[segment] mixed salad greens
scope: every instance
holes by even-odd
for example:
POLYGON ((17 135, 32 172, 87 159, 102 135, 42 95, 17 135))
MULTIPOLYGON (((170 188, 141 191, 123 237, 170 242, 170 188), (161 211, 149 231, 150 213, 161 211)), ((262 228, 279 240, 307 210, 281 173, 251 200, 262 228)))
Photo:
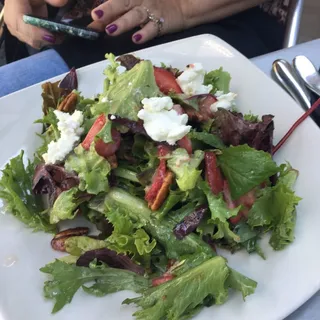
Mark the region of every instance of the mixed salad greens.
POLYGON ((70 254, 46 265, 41 270, 51 278, 44 284, 44 297, 54 300, 53 314, 70 302, 80 288, 89 294, 101 297, 120 290, 131 290, 140 294, 137 298, 124 300, 124 304, 136 304, 140 309, 133 314, 138 319, 189 319, 205 307, 226 302, 230 289, 240 291, 244 299, 255 291, 257 283, 229 267, 225 258, 219 255, 219 248, 258 254, 266 259, 258 241, 265 232, 271 233, 270 244, 274 250, 282 250, 293 241, 296 216, 295 208, 301 199, 292 190, 299 173, 287 163, 279 166, 272 159, 274 126, 272 115, 265 115, 260 118, 251 114, 244 115, 236 111, 234 103, 235 94, 229 92, 230 74, 221 68, 205 74, 199 64, 189 65, 185 72, 163 65, 157 68, 149 61, 125 54, 117 59, 110 53, 105 71, 104 91, 94 99, 84 98, 77 90, 77 77, 74 68, 62 82, 43 84, 43 118, 35 122, 43 124, 42 144, 36 151, 33 160, 25 163, 23 150, 4 167, 0 183, 0 197, 5 201, 8 211, 33 230, 55 233, 51 243, 54 249, 70 254), (60 222, 79 217, 87 218, 95 228, 79 227, 61 231, 60 222), (160 111, 164 122, 159 124, 160 111))

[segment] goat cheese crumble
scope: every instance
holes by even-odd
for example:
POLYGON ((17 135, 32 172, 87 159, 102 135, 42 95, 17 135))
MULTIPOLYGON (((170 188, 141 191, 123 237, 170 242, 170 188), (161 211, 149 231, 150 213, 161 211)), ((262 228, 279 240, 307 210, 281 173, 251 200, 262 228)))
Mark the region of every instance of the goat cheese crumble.
POLYGON ((53 141, 49 143, 47 153, 43 154, 43 158, 46 164, 52 164, 63 161, 68 154, 72 151, 74 146, 80 139, 80 137, 83 132, 83 128, 81 128, 83 121, 83 113, 77 110, 72 114, 66 113, 55 109, 54 113, 57 117, 58 121, 57 127, 60 132, 60 137, 57 141, 53 141))
POLYGON ((216 112, 218 109, 219 108, 230 109, 235 103, 235 99, 237 95, 238 94, 232 93, 234 92, 230 92, 226 94, 216 94, 217 101, 210 106, 210 108, 212 112, 216 112))
POLYGON ((188 65, 186 69, 177 79, 177 81, 181 88, 184 93, 191 96, 193 95, 204 94, 208 94, 213 89, 212 85, 204 85, 204 78, 206 73, 201 63, 194 63, 189 65, 188 65))
POLYGON ((173 109, 173 103, 171 97, 155 97, 151 98, 146 98, 142 100, 143 108, 138 113, 138 117, 144 121, 144 127, 148 135, 155 141, 161 142, 166 141, 168 144, 173 145, 179 140, 185 136, 191 130, 191 126, 186 125, 188 121, 188 116, 185 114, 180 115, 173 109))

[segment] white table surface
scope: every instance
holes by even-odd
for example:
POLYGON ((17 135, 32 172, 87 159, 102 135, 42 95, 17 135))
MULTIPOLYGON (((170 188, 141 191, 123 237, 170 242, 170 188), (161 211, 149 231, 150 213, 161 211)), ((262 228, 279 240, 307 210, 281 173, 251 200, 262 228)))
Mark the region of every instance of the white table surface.
MULTIPOLYGON (((320 64, 320 39, 302 44, 296 46, 291 48, 278 51, 252 59, 251 61, 254 63, 263 71, 269 76, 271 77, 271 67, 273 62, 277 59, 284 59, 291 63, 294 58, 298 55, 304 55, 308 57, 315 65, 319 70, 320 64)), ((320 291, 313 296, 313 297, 297 310, 293 314, 286 318, 286 320, 320 320, 320 291)))

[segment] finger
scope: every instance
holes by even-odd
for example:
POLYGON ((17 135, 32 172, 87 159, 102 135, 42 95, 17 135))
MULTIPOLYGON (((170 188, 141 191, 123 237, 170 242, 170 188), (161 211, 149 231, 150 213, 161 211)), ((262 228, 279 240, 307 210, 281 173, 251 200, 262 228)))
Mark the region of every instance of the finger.
POLYGON ((118 17, 124 14, 132 9, 136 6, 138 6, 141 1, 142 0, 109 0, 96 8, 92 12, 92 16, 93 20, 99 21, 105 25, 106 25, 117 19, 117 17, 118 17))
POLYGON ((158 32, 159 32, 157 25, 152 21, 150 21, 140 30, 133 35, 132 38, 133 42, 138 43, 136 44, 141 44, 151 40, 158 36, 158 32))
POLYGON ((68 0, 44 0, 50 5, 56 7, 60 7, 65 6, 68 2, 68 0))
POLYGON ((111 24, 106 27, 106 31, 109 35, 113 35, 116 36, 121 34, 127 31, 129 31, 136 27, 140 26, 148 20, 148 14, 146 10, 141 7, 134 7, 133 9, 126 13, 118 19, 111 24))
POLYGON ((98 21, 94 21, 88 25, 87 28, 89 28, 99 32, 101 32, 105 30, 105 25, 102 23, 98 21))
POLYGON ((43 29, 38 28, 30 25, 25 24, 23 20, 23 15, 27 14, 32 12, 32 8, 27 4, 23 1, 19 0, 20 1, 16 1, 14 6, 10 5, 5 6, 5 21, 8 27, 10 32, 20 40, 26 43, 35 48, 39 49, 45 45, 52 44, 55 42, 55 38, 53 34, 43 29))

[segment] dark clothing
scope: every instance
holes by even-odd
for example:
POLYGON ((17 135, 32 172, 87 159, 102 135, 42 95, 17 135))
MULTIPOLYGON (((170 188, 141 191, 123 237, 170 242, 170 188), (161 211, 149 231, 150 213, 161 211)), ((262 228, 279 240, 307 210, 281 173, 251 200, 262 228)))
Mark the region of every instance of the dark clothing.
MULTIPOLYGON (((143 45, 136 45, 131 41, 132 32, 116 37, 112 37, 104 35, 102 39, 95 41, 85 40, 78 38, 70 37, 62 44, 54 47, 70 67, 74 66, 78 68, 104 59, 104 55, 111 52, 117 55, 176 40, 202 34, 214 34, 227 42, 247 57, 250 58, 281 49, 285 30, 284 25, 278 23, 276 18, 267 14, 257 7, 225 19, 219 22, 200 26, 181 32, 164 36, 153 40, 143 45)), ((6 45, 7 61, 10 62, 19 59, 29 54, 25 46, 11 37, 7 34, 8 39, 6 45)))

